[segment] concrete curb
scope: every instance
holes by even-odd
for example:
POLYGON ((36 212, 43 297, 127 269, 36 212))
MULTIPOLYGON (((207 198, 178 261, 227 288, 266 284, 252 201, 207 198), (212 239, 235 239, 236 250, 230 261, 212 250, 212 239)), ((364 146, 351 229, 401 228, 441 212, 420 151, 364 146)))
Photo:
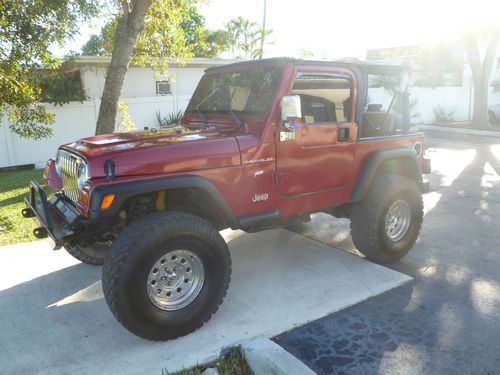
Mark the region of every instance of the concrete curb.
POLYGON ((267 338, 258 338, 246 342, 241 345, 242 352, 248 364, 255 375, 315 375, 316 373, 295 357, 280 346, 267 338))
POLYGON ((468 129, 454 128, 442 126, 432 125, 418 125, 418 129, 421 131, 426 130, 438 131, 448 133, 460 134, 473 135, 482 136, 495 137, 500 138, 500 131, 496 131, 478 130, 468 129))

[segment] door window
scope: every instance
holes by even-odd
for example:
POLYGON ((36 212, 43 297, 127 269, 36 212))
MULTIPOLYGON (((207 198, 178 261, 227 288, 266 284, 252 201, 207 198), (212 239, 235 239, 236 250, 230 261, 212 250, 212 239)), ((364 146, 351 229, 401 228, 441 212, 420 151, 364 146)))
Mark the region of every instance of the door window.
POLYGON ((305 124, 318 124, 327 123, 352 122, 352 81, 349 76, 341 74, 328 74, 298 73, 292 91, 291 95, 299 95, 301 99, 302 121, 305 124))

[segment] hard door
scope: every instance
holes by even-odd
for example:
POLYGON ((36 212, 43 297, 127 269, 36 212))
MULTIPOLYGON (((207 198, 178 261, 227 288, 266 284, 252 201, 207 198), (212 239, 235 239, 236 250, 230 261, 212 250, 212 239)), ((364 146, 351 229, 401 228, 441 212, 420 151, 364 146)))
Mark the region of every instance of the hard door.
POLYGON ((300 96, 301 112, 301 117, 294 119, 289 123, 281 123, 280 135, 277 139, 277 179, 278 191, 284 195, 295 195, 339 188, 348 182, 351 176, 357 128, 353 118, 355 98, 354 77, 346 70, 340 68, 327 71, 297 71, 291 94, 300 96))

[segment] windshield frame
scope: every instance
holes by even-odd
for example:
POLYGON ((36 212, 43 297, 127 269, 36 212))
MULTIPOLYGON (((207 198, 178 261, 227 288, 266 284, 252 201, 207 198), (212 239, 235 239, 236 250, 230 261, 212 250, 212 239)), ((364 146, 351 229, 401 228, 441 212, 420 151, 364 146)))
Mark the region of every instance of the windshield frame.
MULTIPOLYGON (((186 109, 185 114, 188 115, 196 115, 201 117, 218 116, 228 116, 234 119, 235 117, 239 119, 242 116, 264 117, 271 111, 279 90, 285 69, 283 64, 251 64, 243 67, 239 66, 233 68, 228 66, 228 70, 224 68, 213 71, 206 71, 204 75, 201 79, 186 109), (208 76, 256 71, 258 70, 275 70, 276 77, 274 79, 274 85, 272 89, 268 100, 264 109, 260 111, 249 111, 230 108, 217 110, 207 110, 199 108, 202 103, 209 98, 212 93, 208 95, 199 103, 195 107, 193 104, 193 99, 197 94, 203 79, 208 76)), ((219 91, 221 87, 219 84, 213 92, 219 91)))

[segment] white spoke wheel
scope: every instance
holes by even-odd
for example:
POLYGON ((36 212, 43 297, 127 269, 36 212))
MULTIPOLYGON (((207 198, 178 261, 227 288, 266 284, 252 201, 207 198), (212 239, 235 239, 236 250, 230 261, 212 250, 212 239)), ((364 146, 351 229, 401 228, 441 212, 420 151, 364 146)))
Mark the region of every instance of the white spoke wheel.
POLYGON ((217 230, 206 220, 187 213, 171 211, 163 211, 141 217, 122 230, 114 241, 104 265, 102 278, 103 292, 109 308, 120 323, 131 332, 146 339, 161 341, 172 339, 188 334, 203 325, 217 310, 226 294, 229 284, 231 272, 231 261, 227 245, 217 230))
POLYGON ((368 193, 363 200, 354 204, 351 213, 351 232, 353 241, 357 249, 368 258, 381 263, 389 263, 401 259, 413 246, 419 234, 423 218, 423 204, 418 182, 407 177, 399 175, 382 175, 375 180, 368 193))

